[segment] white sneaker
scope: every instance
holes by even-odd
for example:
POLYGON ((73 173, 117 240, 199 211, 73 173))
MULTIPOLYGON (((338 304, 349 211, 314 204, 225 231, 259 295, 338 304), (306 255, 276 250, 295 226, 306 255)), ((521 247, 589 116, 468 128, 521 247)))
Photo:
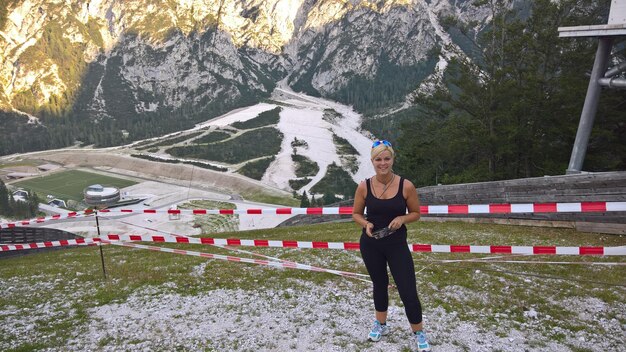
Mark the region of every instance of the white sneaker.
POLYGON ((430 345, 427 339, 426 334, 422 331, 418 331, 413 334, 417 344, 417 352, 427 352, 431 351, 430 345))
POLYGON ((377 321, 375 321, 371 330, 368 336, 368 339, 375 342, 379 341, 382 337, 383 335, 387 335, 389 332, 389 328, 386 324, 384 325, 381 324, 377 321))

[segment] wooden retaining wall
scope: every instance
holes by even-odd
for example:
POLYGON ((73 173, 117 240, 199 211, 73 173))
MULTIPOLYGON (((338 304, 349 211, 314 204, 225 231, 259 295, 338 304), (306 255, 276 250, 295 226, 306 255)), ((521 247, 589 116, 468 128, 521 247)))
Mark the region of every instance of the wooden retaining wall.
MULTIPOLYGON (((564 175, 464 184, 432 186, 418 188, 418 196, 422 205, 483 204, 514 203, 538 203, 600 201, 626 202, 626 172, 606 172, 604 173, 585 173, 573 175, 564 175)), ((605 212, 603 213, 546 213, 524 214, 504 214, 430 215, 422 217, 422 221, 446 221, 455 220, 471 222, 486 222, 519 225, 574 228, 580 231, 616 234, 626 234, 626 212, 605 212)), ((345 215, 303 216, 297 215, 282 223, 281 226, 290 226, 332 221, 350 221, 351 216, 345 215)), ((352 201, 338 203, 331 206, 352 206, 352 201)))
MULTIPOLYGON (((16 227, 14 228, 0 229, 0 244, 17 244, 30 243, 76 239, 81 237, 72 233, 56 229, 39 227, 16 227)), ((16 251, 0 252, 0 258, 11 256, 28 254, 42 251, 53 250, 66 247, 52 247, 48 248, 42 248, 16 251)))
MULTIPOLYGON (((433 186, 418 188, 420 202, 425 205, 476 204, 521 203, 581 202, 596 201, 626 202, 626 172, 606 172, 602 173, 587 173, 508 180, 465 184, 433 186)), ((581 231, 626 234, 626 212, 605 212, 601 213, 554 213, 508 214, 428 215, 429 220, 457 219, 474 221, 478 219, 483 221, 491 219, 495 222, 517 224, 530 224, 535 223, 541 226, 570 227, 575 228, 581 231)))

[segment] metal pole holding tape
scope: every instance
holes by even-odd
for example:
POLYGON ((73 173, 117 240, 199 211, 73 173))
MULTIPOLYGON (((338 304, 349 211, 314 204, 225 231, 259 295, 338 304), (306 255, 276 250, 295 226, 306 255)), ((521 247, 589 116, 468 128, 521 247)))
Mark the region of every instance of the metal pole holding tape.
MULTIPOLYGON (((101 261, 103 274, 105 280, 107 279, 105 266, 103 252, 102 245, 101 241, 99 244, 101 261)), ((99 239, 101 237, 99 224, 98 215, 97 211, 96 210, 95 216, 97 228, 98 235, 99 239)))

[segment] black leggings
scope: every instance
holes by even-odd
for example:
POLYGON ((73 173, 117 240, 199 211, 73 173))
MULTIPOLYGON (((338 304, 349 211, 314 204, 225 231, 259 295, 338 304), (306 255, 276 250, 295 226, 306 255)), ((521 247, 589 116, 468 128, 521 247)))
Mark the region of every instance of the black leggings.
POLYGON ((422 322, 422 307, 417 293, 415 273, 413 259, 406 242, 379 244, 366 239, 360 241, 360 251, 364 262, 373 283, 373 295, 376 312, 386 312, 388 309, 388 291, 389 279, 387 271, 387 263, 398 289, 400 297, 404 305, 406 314, 408 319, 411 324, 418 324, 422 322))

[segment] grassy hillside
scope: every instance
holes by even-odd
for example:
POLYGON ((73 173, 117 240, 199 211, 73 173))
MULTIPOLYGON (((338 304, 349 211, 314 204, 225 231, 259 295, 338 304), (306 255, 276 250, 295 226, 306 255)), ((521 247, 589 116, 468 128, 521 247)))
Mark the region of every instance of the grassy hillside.
MULTIPOLYGON (((278 268, 111 246, 103 248, 108 279, 104 280, 98 249, 92 246, 0 259, 0 323, 4 328, 0 338, 0 351, 47 350, 178 350, 229 351, 276 350, 409 351, 407 325, 396 289, 390 289, 390 322, 394 331, 375 345, 364 340, 374 315, 369 283, 325 273, 278 268)), ((544 351, 617 351, 622 346, 626 307, 626 257, 527 256, 422 253, 414 254, 419 292, 424 309, 425 324, 435 348, 441 351, 517 351, 537 349, 544 351), (618 261, 621 265, 599 265, 618 261)), ((409 243, 496 245, 623 246, 626 242, 624 237, 583 233, 568 229, 536 228, 481 224, 419 222, 409 226, 409 243)), ((226 238, 279 239, 330 241, 358 241, 358 229, 351 222, 222 234, 226 238)), ((322 249, 278 249, 239 247, 244 250, 292 261, 358 273, 366 273, 358 252, 322 249)), ((253 258, 258 257, 209 246, 158 244, 165 247, 253 258)))

